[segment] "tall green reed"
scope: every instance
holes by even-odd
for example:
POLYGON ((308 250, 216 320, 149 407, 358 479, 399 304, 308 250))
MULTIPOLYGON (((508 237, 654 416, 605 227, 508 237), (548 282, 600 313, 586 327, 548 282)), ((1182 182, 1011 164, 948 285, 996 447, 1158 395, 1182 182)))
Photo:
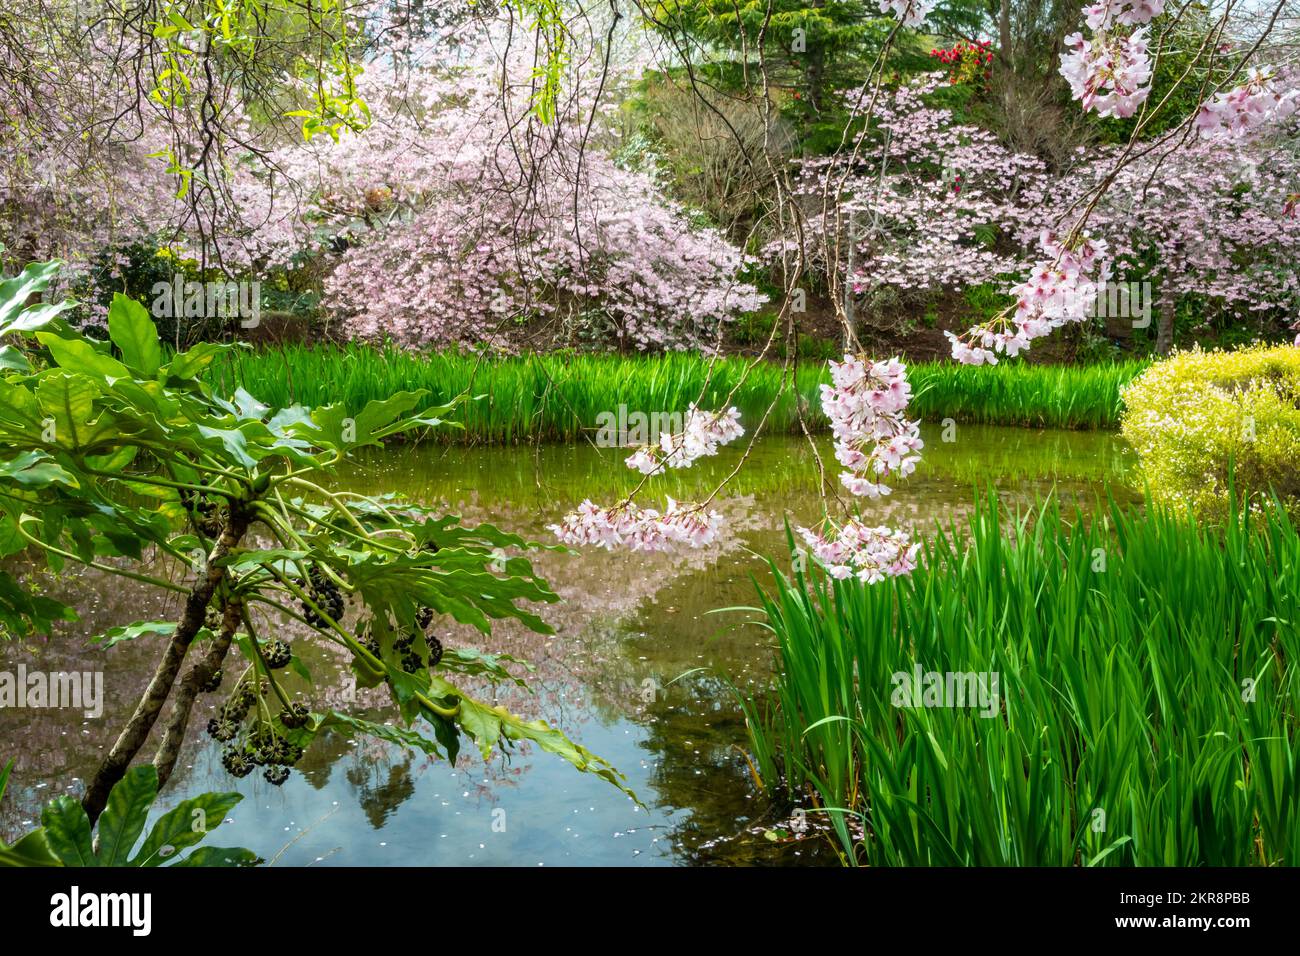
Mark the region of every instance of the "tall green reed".
POLYGON ((964 526, 951 526, 926 539, 923 564, 912 576, 869 586, 777 572, 774 586, 762 592, 761 621, 776 637, 781 666, 769 701, 745 703, 756 762, 768 787, 782 786, 826 813, 847 863, 874 865, 1272 865, 1300 863, 1300 743, 1297 739, 1297 665, 1300 655, 1300 538, 1281 509, 1238 518, 1218 529, 1150 507, 1132 513, 1113 503, 1089 517, 1066 515, 1052 499, 1030 516, 1012 517, 992 498, 978 506, 964 526), (999 699, 992 718, 971 707, 895 707, 895 675, 918 667, 925 672, 998 674, 999 699))
MULTIPOLYGON (((733 357, 714 362, 694 353, 631 357, 564 353, 489 359, 450 353, 418 353, 384 347, 291 345, 233 355, 213 368, 209 377, 224 390, 239 386, 276 408, 295 403, 314 405, 340 401, 357 406, 402 390, 425 388, 440 402, 466 390, 477 399, 463 408, 464 432, 442 431, 438 439, 491 443, 543 440, 571 441, 596 435, 602 412, 617 414, 620 404, 633 412, 681 412, 703 392, 703 406, 719 406, 742 378, 748 360, 733 357)), ((963 422, 1069 428, 1113 428, 1118 424, 1119 389, 1143 369, 1140 363, 1076 367, 1011 365, 977 368, 938 363, 911 365, 915 415, 930 421, 952 418, 963 422)), ((800 402, 810 427, 824 428, 817 385, 829 380, 824 363, 803 363, 794 371, 794 382, 780 364, 763 362, 752 370, 734 400, 747 422, 756 422, 771 404, 769 427, 773 432, 798 433, 800 402)))

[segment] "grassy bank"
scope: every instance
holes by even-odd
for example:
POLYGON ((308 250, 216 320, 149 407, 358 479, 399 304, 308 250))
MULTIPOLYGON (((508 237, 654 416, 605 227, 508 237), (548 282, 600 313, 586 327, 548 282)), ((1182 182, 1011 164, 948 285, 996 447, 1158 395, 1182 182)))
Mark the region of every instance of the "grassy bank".
POLYGON ((1300 597, 1293 570, 1300 562, 1300 539, 1281 510, 1216 530, 1151 508, 1133 513, 1113 506, 1106 522, 1069 520, 1050 504, 1027 526, 986 502, 963 528, 927 538, 921 570, 878 585, 782 579, 763 596, 763 620, 778 639, 780 662, 773 712, 748 714, 760 773, 830 811, 846 860, 873 865, 1268 865, 1300 863, 1299 631, 1300 597), (922 673, 998 674, 998 698, 971 706, 912 706, 894 693, 918 667, 922 673))
MULTIPOLYGON (((616 412, 620 404, 644 413, 683 411, 709 381, 702 404, 709 408, 723 401, 744 373, 744 359, 726 359, 714 364, 711 380, 708 361, 695 354, 642 357, 562 354, 486 361, 445 353, 426 355, 391 349, 290 346, 241 354, 214 368, 209 378, 225 391, 240 385, 269 405, 345 403, 355 407, 404 389, 427 388, 440 400, 467 390, 483 397, 466 409, 462 437, 474 441, 572 440, 595 428, 601 412, 616 412)), ((1010 365, 974 369, 945 363, 911 366, 916 414, 931 422, 950 417, 962 422, 1068 428, 1112 428, 1118 424, 1119 389, 1144 368, 1138 363, 1081 367, 1010 365)), ((816 386, 827 379, 824 363, 799 367, 795 390, 784 381, 780 365, 764 364, 754 368, 735 400, 748 424, 756 422, 775 397, 768 427, 775 431, 798 431, 798 396, 802 396, 817 428, 823 426, 816 386)))

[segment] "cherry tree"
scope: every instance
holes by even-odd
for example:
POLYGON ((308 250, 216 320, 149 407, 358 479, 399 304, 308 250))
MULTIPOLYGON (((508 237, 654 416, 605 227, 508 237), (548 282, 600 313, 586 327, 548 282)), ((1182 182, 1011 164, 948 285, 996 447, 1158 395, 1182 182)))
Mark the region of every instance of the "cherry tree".
MULTIPOLYGON (((1093 210, 1089 227, 1108 241, 1114 279, 1120 283, 1149 282, 1157 314, 1157 352, 1167 353, 1172 345, 1176 305, 1187 296, 1211 305, 1223 317, 1240 320, 1271 313, 1294 314, 1300 301, 1300 277, 1293 266, 1300 254, 1300 221, 1287 206, 1300 178, 1300 161, 1288 138, 1274 141, 1243 137, 1215 143, 1203 137, 1167 154, 1153 154, 1121 169, 1093 210)), ((1069 205, 1095 188, 1113 148, 1064 179, 1048 215, 1065 218, 1069 205)))
MULTIPOLYGON (((1183 293, 1203 295, 1239 312, 1293 308, 1297 285, 1293 267, 1295 244, 1295 120, 1300 94, 1294 70, 1249 66, 1243 56, 1188 120, 1139 149, 1138 138, 1150 113, 1143 113, 1128 145, 1102 153, 1085 164, 1077 179, 1064 178, 1053 187, 1052 217, 1040 240, 1042 256, 1024 281, 1010 288, 1016 304, 992 320, 951 339, 954 359, 968 364, 996 363, 998 354, 1016 355, 1033 341, 1066 324, 1085 322, 1096 314, 1099 295, 1117 263, 1130 279, 1135 272, 1160 281, 1160 350, 1171 348, 1174 304, 1183 293)), ((1086 108, 1092 104, 1088 92, 1105 85, 1114 65, 1099 61, 1079 67, 1066 57, 1062 69, 1085 71, 1074 92, 1086 108)), ((1160 8, 1139 4, 1117 12, 1088 8, 1089 21, 1146 23, 1160 8)), ((1148 88, 1140 85, 1127 94, 1142 103, 1148 88)))
POLYGON ((370 64, 360 83, 373 117, 366 136, 294 146, 277 153, 277 160, 312 196, 305 218, 316 239, 344 248, 325 283, 325 306, 344 316, 344 328, 353 337, 427 347, 506 340, 519 323, 540 318, 552 341, 573 342, 586 334, 637 350, 708 348, 717 344, 722 324, 764 302, 754 286, 739 278, 749 261, 716 231, 693 224, 685 211, 668 201, 648 175, 621 167, 610 157, 604 111, 580 103, 551 125, 527 117, 527 102, 502 91, 501 76, 483 60, 468 68, 437 64, 412 68, 396 62, 370 64))
MULTIPOLYGON (((810 211, 806 226, 815 238, 811 251, 819 268, 828 268, 839 243, 853 244, 848 280, 855 295, 887 285, 905 293, 927 293, 993 281, 1026 266, 1020 235, 1021 224, 1047 197, 1048 170, 1038 158, 1006 149, 989 131, 957 121, 949 109, 928 104, 927 98, 945 81, 941 73, 922 75, 892 91, 874 107, 873 123, 856 138, 856 151, 801 161, 797 192, 810 211), (838 191, 838 200, 823 212, 820 205, 823 196, 838 191)), ((800 246, 793 232, 769 246, 769 251, 789 252, 800 246)), ((840 256, 848 270, 850 257, 840 256)))
POLYGON ((75 17, 86 12, 70 0, 44 0, 4 23, 0 43, 0 107, 7 119, 0 136, 0 238, 15 266, 56 256, 69 262, 63 278, 76 279, 96 253, 128 242, 149 241, 168 248, 176 256, 231 273, 263 270, 284 263, 294 250, 293 204, 288 185, 263 161, 278 132, 274 124, 250 122, 243 88, 212 69, 186 76, 185 95, 167 95, 155 73, 156 35, 110 5, 84 23, 75 17))

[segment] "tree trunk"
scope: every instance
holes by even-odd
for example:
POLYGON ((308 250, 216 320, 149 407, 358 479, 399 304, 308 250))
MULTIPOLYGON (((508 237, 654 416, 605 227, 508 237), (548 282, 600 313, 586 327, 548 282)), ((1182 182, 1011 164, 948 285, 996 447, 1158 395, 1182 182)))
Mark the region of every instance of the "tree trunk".
POLYGON ((818 47, 809 50, 806 54, 805 82, 808 88, 808 101, 809 107, 814 116, 820 115, 823 106, 822 95, 822 90, 825 80, 825 53, 818 47))
MULTIPOLYGON (((825 83, 826 51, 821 43, 810 38, 806 38, 807 47, 803 55, 805 60, 804 75, 808 90, 808 106, 815 116, 820 115, 823 106, 822 89, 825 83)), ((812 0, 809 6, 814 9, 825 7, 825 0, 812 0)))
POLYGON ((201 688, 220 669, 241 621, 242 601, 233 598, 225 607, 221 629, 204 658, 192 666, 177 688, 162 739, 153 761, 158 773, 158 786, 160 791, 171 776, 178 758, 193 707, 201 688))
POLYGON ((1166 356, 1172 351, 1174 337, 1175 303, 1166 295, 1162 293, 1157 306, 1157 331, 1156 350, 1159 355, 1166 356))
POLYGON ((1013 66, 1011 29, 1010 22, 1010 0, 1001 0, 998 19, 999 39, 999 61, 1004 67, 1006 72, 1010 72, 1013 66))
POLYGON ((219 563, 242 538, 249 525, 249 514, 232 502, 228 522, 208 558, 206 571, 188 594, 183 612, 171 639, 130 719, 92 779, 82 800, 82 806, 93 825, 105 808, 110 791, 122 778, 135 756, 147 741, 151 730, 170 694, 190 644, 204 623, 206 608, 226 571, 219 563))

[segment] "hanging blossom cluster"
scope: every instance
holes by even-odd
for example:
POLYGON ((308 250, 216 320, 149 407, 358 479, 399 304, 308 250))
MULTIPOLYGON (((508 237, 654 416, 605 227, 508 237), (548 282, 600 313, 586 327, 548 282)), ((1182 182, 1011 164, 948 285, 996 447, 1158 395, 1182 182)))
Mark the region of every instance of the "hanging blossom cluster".
POLYGON ((645 475, 651 475, 665 468, 688 468, 699 458, 716 455, 718 448, 742 436, 745 431, 739 420, 740 412, 735 406, 724 412, 706 412, 698 409, 693 403, 689 406, 683 431, 679 434, 663 433, 658 444, 644 446, 626 459, 627 466, 645 475))
POLYGON ((1116 25, 1139 26, 1147 23, 1164 12, 1164 0, 1102 0, 1084 8, 1085 21, 1089 28, 1095 31, 1105 31, 1116 25))
POLYGON ((576 546, 592 545, 609 550, 622 546, 634 551, 669 551, 680 545, 695 549, 709 546, 716 541, 722 522, 719 514, 694 505, 682 505, 669 498, 666 510, 662 513, 654 509, 642 508, 631 502, 612 508, 601 507, 585 499, 577 510, 566 515, 559 524, 547 526, 562 543, 576 546))
POLYGON ((885 14, 892 14, 898 17, 904 26, 912 28, 919 27, 934 7, 937 0, 880 0, 879 5, 880 11, 885 14))
POLYGON ((1012 357, 1028 347, 1031 340, 1045 336, 1063 325, 1086 320, 1095 314, 1100 287, 1111 278, 1106 243, 1085 232, 1070 240, 1061 240, 1049 231, 1040 236, 1040 244, 1046 258, 1037 265, 1027 279, 1010 290, 1018 301, 1014 309, 983 325, 974 327, 960 336, 945 332, 952 346, 952 358, 964 364, 997 364, 997 352, 1012 357))
MULTIPOLYGON (((923 447, 917 424, 903 418, 911 393, 904 365, 896 360, 868 365, 859 358, 847 355, 843 362, 831 362, 832 384, 822 386, 822 406, 832 423, 838 460, 848 469, 840 479, 853 494, 877 497, 891 490, 866 476, 910 475, 919 459, 918 451, 923 447)), ((587 500, 549 528, 563 544, 638 551, 669 551, 681 546, 698 549, 715 544, 722 525, 721 516, 698 505, 681 505, 669 497, 666 511, 642 508, 630 500, 609 509, 587 500)), ((868 584, 915 570, 918 549, 907 533, 884 527, 870 527, 855 517, 838 527, 828 520, 822 530, 797 529, 813 555, 834 578, 855 577, 868 584)), ((735 407, 723 412, 704 412, 691 404, 682 433, 666 435, 657 446, 643 447, 627 459, 628 466, 648 476, 667 467, 687 467, 700 457, 716 454, 719 447, 745 434, 735 407)))
POLYGON ((909 535, 905 532, 884 527, 869 527, 854 517, 841 526, 819 531, 801 527, 796 529, 813 555, 825 568, 828 574, 837 579, 844 579, 853 576, 865 583, 876 583, 889 576, 901 576, 915 570, 919 545, 912 543, 909 535))
MULTIPOLYGON (((723 524, 721 516, 700 505, 682 505, 670 498, 665 512, 641 507, 629 500, 608 509, 586 500, 558 524, 547 526, 563 543, 577 546, 593 545, 607 549, 625 547, 635 551, 668 551, 680 546, 697 549, 713 545, 723 524)), ((690 404, 682 433, 663 435, 658 446, 645 446, 626 459, 627 466, 648 476, 666 468, 686 468, 702 457, 716 455, 719 447, 744 435, 738 409, 733 407, 724 412, 706 412, 690 404)))
POLYGON ((1100 116, 1131 117, 1149 96, 1152 73, 1152 62, 1148 51, 1149 31, 1144 25, 1163 12, 1165 0, 1101 0, 1084 9, 1085 23, 1094 34, 1086 39, 1080 31, 1068 36, 1065 41, 1068 51, 1062 55, 1060 71, 1070 85, 1074 97, 1080 100, 1084 109, 1095 109, 1100 116))
POLYGON ((830 361, 832 383, 821 385, 822 408, 830 421, 834 437, 836 458, 845 469, 840 476, 841 482, 853 495, 876 498, 890 493, 890 488, 876 480, 895 473, 903 478, 912 473, 920 459, 918 452, 923 446, 917 423, 905 419, 904 415, 911 396, 905 366, 896 359, 868 365, 858 358, 846 354, 843 362, 830 361))
POLYGON ((1146 28, 1141 28, 1128 35, 1101 32, 1086 40, 1079 31, 1067 37, 1065 42, 1070 51, 1062 55, 1060 72, 1069 83, 1074 98, 1079 99, 1084 109, 1095 109, 1100 117, 1132 117, 1149 95, 1152 66, 1148 50, 1148 33, 1146 28))
POLYGON ((1244 136, 1261 128, 1292 117, 1300 106, 1300 87, 1292 85, 1287 89, 1275 71, 1268 67, 1251 68, 1246 82, 1229 91, 1216 94, 1212 99, 1202 104, 1195 119, 1195 126, 1201 137, 1211 141, 1244 136))

